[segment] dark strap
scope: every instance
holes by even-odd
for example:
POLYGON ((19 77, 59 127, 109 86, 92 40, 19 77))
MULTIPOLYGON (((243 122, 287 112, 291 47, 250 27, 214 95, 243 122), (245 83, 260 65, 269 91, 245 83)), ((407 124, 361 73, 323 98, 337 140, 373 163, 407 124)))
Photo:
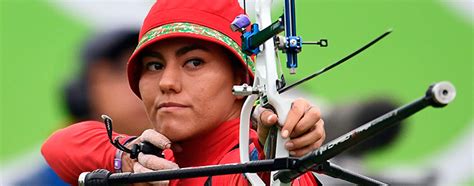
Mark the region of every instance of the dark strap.
MULTIPOLYGON (((205 186, 212 186, 212 176, 209 176, 204 185, 205 186)), ((239 144, 235 145, 232 149, 228 151, 228 153, 233 151, 234 150, 238 149, 239 148, 239 144)))
POLYGON ((212 176, 209 176, 204 185, 205 186, 212 186, 212 176))
POLYGON ((234 150, 239 148, 239 144, 236 145, 231 149, 227 152, 229 153, 232 152, 234 150))

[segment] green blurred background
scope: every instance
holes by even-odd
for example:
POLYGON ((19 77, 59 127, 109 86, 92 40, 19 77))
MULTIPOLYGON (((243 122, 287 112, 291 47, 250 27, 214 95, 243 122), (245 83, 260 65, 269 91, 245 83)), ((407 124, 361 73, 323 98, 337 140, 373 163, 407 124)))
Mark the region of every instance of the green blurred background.
MULTIPOLYGON (((394 30, 390 36, 356 57, 346 64, 319 78, 302 85, 303 90, 322 98, 333 104, 339 104, 356 100, 361 100, 381 95, 393 98, 400 103, 406 103, 420 97, 431 83, 449 79, 456 87, 458 93, 455 102, 443 109, 429 108, 409 118, 404 135, 390 148, 373 154, 365 161, 373 170, 379 170, 396 165, 421 165, 429 159, 442 153, 458 140, 460 136, 474 134, 473 128, 474 46, 474 28, 473 8, 463 11, 447 1, 424 0, 413 1, 365 0, 354 1, 344 0, 299 0, 296 5, 297 13, 298 33, 306 40, 329 39, 329 47, 325 48, 306 46, 301 54, 298 75, 290 77, 290 81, 294 81, 349 54, 388 29, 394 30)), ((15 161, 24 154, 37 153, 40 145, 53 131, 65 125, 69 121, 60 101, 62 82, 78 70, 78 58, 77 53, 84 39, 94 30, 98 29, 94 24, 90 24, 91 19, 84 19, 71 13, 71 9, 63 8, 56 1, 36 0, 21 1, 4 0, 0 2, 0 61, 1 65, 0 138, 0 165, 5 165, 15 161)), ((473 1, 458 1, 467 5, 474 6, 473 1)), ((119 2, 106 2, 113 5, 119 2)), ((92 0, 83 3, 94 3, 92 0)), ((470 151, 474 151, 472 144, 470 151)))

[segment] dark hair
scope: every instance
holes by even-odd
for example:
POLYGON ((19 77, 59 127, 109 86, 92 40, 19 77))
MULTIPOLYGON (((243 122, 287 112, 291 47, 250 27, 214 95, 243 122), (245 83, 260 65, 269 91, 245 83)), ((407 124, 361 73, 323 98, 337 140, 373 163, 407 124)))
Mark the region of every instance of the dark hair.
POLYGON ((248 67, 241 63, 240 59, 237 56, 227 49, 223 47, 222 48, 222 49, 227 57, 228 57, 230 62, 231 62, 232 68, 233 69, 236 76, 240 76, 244 83, 251 85, 252 85, 253 81, 253 79, 249 73, 247 69, 248 69, 248 67))
MULTIPOLYGON (((96 34, 85 42, 80 53, 81 70, 77 76, 66 82, 63 86, 63 98, 65 106, 68 112, 73 118, 75 120, 79 120, 90 119, 90 102, 88 94, 88 90, 89 84, 88 85, 87 75, 94 63, 98 62, 101 59, 109 59, 105 61, 116 64, 119 63, 123 63, 117 59, 125 52, 136 47, 138 40, 138 30, 132 29, 119 29, 121 30, 116 30, 99 33, 96 34)), ((123 70, 124 66, 116 70, 123 70)))

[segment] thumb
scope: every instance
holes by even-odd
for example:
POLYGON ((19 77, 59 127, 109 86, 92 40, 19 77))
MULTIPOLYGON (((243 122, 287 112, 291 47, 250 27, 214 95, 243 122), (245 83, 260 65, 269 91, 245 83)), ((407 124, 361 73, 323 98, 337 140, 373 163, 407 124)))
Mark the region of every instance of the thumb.
POLYGON ((278 116, 271 110, 270 109, 266 109, 260 114, 259 119, 259 125, 262 125, 264 127, 270 127, 276 124, 278 120, 278 116))
POLYGON ((271 110, 270 109, 266 109, 260 113, 257 130, 259 141, 261 144, 265 144, 270 128, 277 123, 278 119, 277 115, 271 110))
POLYGON ((146 141, 149 142, 159 148, 164 149, 168 149, 171 147, 171 143, 169 139, 163 135, 152 129, 146 129, 139 138, 140 141, 142 142, 146 141))

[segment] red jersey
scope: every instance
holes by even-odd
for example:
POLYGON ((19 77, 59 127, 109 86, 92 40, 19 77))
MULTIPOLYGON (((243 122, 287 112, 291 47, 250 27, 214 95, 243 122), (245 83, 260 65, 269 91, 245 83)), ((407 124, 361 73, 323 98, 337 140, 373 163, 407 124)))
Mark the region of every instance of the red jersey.
MULTIPOLYGON (((96 121, 88 121, 79 123, 57 131, 51 135, 43 145, 41 150, 43 155, 48 163, 57 174, 65 181, 76 186, 79 175, 83 172, 89 172, 98 169, 106 169, 113 172, 114 168, 113 164, 116 151, 116 148, 109 142, 104 124, 96 121)), ((194 167, 198 166, 236 163, 240 162, 238 147, 239 133, 239 119, 235 119, 220 124, 212 133, 201 136, 195 140, 189 140, 180 144, 184 150, 179 153, 174 153, 169 150, 165 150, 165 158, 176 163, 181 167, 194 167)), ((246 185, 250 185, 243 174, 228 175, 170 180, 170 185, 246 185)), ((251 138, 250 147, 254 157, 263 158, 263 152, 258 142, 258 137, 255 131, 251 130, 251 138)), ((312 173, 308 172, 292 182, 292 185, 319 185, 312 173)), ((113 132, 113 137, 120 135, 113 132)))

